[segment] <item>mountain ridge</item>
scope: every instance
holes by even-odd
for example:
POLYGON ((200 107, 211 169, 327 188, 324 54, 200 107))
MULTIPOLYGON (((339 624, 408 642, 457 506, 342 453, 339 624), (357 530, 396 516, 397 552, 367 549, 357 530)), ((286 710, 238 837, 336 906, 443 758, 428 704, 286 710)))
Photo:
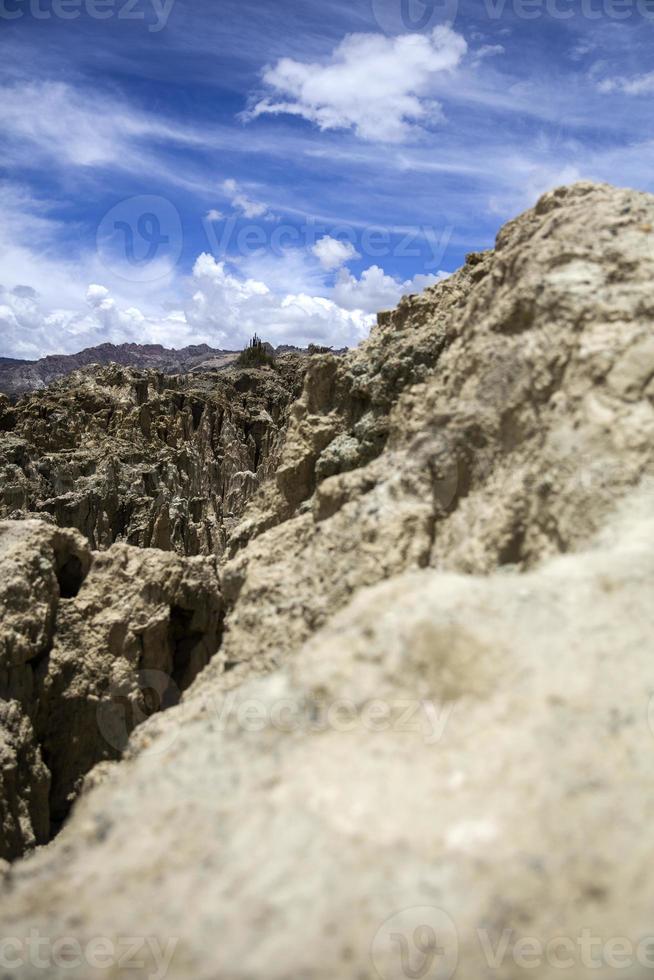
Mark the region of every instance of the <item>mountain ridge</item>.
POLYGON ((156 369, 165 373, 177 373, 192 370, 208 359, 224 361, 227 365, 237 357, 238 352, 212 348, 205 344, 189 346, 181 349, 167 348, 159 344, 141 344, 131 343, 115 344, 108 342, 89 348, 85 348, 73 354, 51 354, 35 360, 26 360, 1 357, 0 362, 0 391, 12 398, 40 389, 74 371, 95 364, 107 366, 113 362, 124 367, 156 369))
MULTIPOLYGON (((79 369, 97 364, 104 367, 114 363, 127 368, 156 370, 166 374, 188 373, 212 370, 222 370, 235 362, 240 351, 217 348, 204 344, 189 345, 182 348, 168 348, 160 344, 139 344, 131 342, 116 344, 107 342, 70 354, 51 354, 35 360, 0 357, 0 393, 14 400, 25 394, 44 388, 53 382, 79 369)), ((274 349, 277 354, 290 352, 303 353, 308 352, 292 345, 283 344, 274 349)))

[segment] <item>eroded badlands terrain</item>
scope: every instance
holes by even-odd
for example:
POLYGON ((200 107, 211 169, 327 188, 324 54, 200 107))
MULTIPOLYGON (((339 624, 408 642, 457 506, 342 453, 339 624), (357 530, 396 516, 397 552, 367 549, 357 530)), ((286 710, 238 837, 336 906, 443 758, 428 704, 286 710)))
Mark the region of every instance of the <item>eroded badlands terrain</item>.
POLYGON ((0 723, 0 849, 7 860, 0 897, 3 936, 12 938, 13 977, 42 977, 28 941, 36 933, 51 976, 358 980, 418 977, 515 980, 527 971, 538 980, 648 976, 653 968, 654 666, 654 196, 586 183, 554 191, 500 231, 494 251, 470 256, 463 270, 381 317, 368 342, 343 357, 321 355, 287 368, 199 395, 190 382, 108 368, 0 408, 3 514, 0 530, 0 723), (124 964, 129 938, 140 937, 138 969, 124 964))

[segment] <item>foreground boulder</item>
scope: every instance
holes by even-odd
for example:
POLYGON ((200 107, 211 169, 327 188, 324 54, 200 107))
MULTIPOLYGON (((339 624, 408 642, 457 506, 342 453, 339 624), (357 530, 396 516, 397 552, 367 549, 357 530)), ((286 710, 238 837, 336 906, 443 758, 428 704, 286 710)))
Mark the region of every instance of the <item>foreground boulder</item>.
POLYGON ((15 858, 34 845, 46 842, 66 815, 86 773, 99 761, 119 757, 133 728, 154 711, 178 703, 182 691, 206 665, 218 646, 222 617, 222 599, 212 559, 181 559, 174 555, 116 545, 104 554, 93 554, 80 534, 52 527, 40 521, 0 522, 0 761, 0 858, 15 858))
POLYGON ((9 874, 2 909, 3 934, 16 938, 21 977, 41 976, 29 958, 29 929, 36 930, 52 976, 103 976, 93 960, 98 935, 110 939, 104 963, 114 967, 127 952, 126 937, 142 937, 134 954, 145 976, 199 977, 403 979, 406 962, 416 971, 430 961, 432 977, 519 977, 526 961, 537 978, 613 976, 616 936, 625 939, 633 977, 654 951, 649 826, 654 801, 653 664, 651 655, 654 536, 650 487, 588 552, 551 561, 534 573, 469 577, 424 570, 366 590, 305 647, 288 669, 239 688, 194 721, 174 712, 158 717, 159 735, 133 760, 119 764, 98 788, 79 802, 74 817, 54 845, 9 874), (56 962, 61 937, 75 938, 69 961, 56 962))
POLYGON ((654 968, 649 834, 654 803, 652 634, 654 447, 654 197, 582 183, 553 192, 499 233, 496 251, 470 257, 464 270, 382 317, 368 342, 342 359, 313 357, 275 473, 227 539, 229 558, 220 569, 227 613, 221 647, 178 705, 136 727, 121 763, 97 766, 58 839, 6 873, 0 909, 13 975, 66 977, 143 976, 338 980, 521 977, 527 968, 536 980, 624 977, 640 980, 654 968), (40 940, 36 965, 31 936, 40 940))

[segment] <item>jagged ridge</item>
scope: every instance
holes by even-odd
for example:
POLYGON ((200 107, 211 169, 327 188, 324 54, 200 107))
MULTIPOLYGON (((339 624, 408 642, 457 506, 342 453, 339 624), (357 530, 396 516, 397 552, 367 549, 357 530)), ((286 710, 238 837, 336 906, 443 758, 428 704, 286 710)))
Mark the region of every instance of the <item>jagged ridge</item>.
POLYGON ((139 546, 174 550, 183 555, 222 554, 231 527, 258 486, 274 471, 290 405, 300 391, 306 360, 288 354, 276 360, 275 370, 229 370, 197 376, 173 376, 112 366, 75 372, 41 392, 33 393, 13 407, 0 400, 0 517, 16 519, 35 515, 83 532, 92 548, 106 548, 118 540, 139 546))

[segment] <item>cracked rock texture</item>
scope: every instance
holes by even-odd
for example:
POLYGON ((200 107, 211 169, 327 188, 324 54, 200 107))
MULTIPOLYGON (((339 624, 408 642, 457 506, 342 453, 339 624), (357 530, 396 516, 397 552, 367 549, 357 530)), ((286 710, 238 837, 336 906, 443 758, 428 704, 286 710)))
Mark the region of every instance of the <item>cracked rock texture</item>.
POLYGON ((182 559, 172 554, 115 544, 108 552, 93 554, 79 533, 55 528, 41 521, 0 522, 0 809, 0 858, 14 858, 30 847, 46 842, 64 819, 86 773, 98 762, 119 757, 133 728, 155 710, 171 706, 217 650, 222 620, 222 599, 213 558, 182 559))
MULTIPOLYGON (((136 727, 122 762, 96 767, 58 839, 5 873, 0 900, 3 929, 21 945, 32 928, 47 941, 72 935, 83 947, 94 938, 144 937, 139 975, 162 975, 158 951, 168 948, 167 978, 401 980, 409 975, 514 980, 525 973, 523 940, 531 942, 530 975, 540 980, 622 977, 640 980, 651 971, 650 827, 654 806, 654 667, 651 650, 654 567, 654 291, 654 197, 602 185, 580 184, 552 192, 500 232, 495 251, 471 256, 460 272, 381 317, 368 342, 342 358, 312 357, 276 469, 227 538, 221 573, 226 615, 221 647, 178 705, 136 727), (574 950, 565 969, 556 956, 532 949, 562 936, 574 950), (624 937, 632 952, 616 966, 614 937, 624 937), (601 943, 583 951, 587 932, 601 943)), ((123 976, 117 957, 100 971, 86 959, 61 965, 51 955, 49 976, 123 976)), ((14 975, 42 976, 26 955, 14 975)))
POLYGON ((0 397, 0 517, 16 519, 37 516, 63 527, 73 527, 84 533, 92 549, 105 549, 115 541, 173 551, 183 555, 222 554, 229 530, 259 486, 274 470, 290 405, 300 390, 305 359, 288 354, 277 359, 276 369, 227 370, 196 376, 169 376, 152 371, 138 371, 116 365, 77 371, 48 388, 25 397, 15 407, 0 397))
POLYGON ((346 358, 313 358, 301 399, 293 406, 289 430, 275 478, 253 502, 229 539, 232 559, 223 570, 225 590, 234 606, 222 651, 223 660, 265 670, 282 660, 360 589, 407 570, 426 567, 482 575, 498 567, 527 569, 549 556, 574 550, 589 540, 621 495, 651 469, 654 456, 654 230, 654 200, 648 195, 591 184, 580 184, 544 195, 535 208, 501 229, 494 252, 471 255, 464 269, 419 296, 406 297, 395 312, 381 314, 369 340, 346 358))

